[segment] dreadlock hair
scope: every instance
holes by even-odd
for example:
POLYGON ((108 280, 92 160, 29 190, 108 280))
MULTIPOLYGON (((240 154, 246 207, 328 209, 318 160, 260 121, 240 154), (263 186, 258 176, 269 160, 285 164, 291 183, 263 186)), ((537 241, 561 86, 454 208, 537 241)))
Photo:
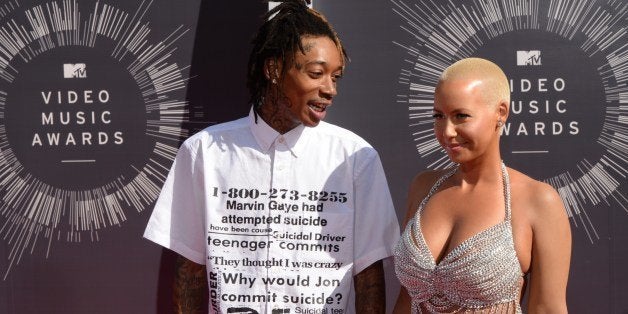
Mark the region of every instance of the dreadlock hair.
POLYGON ((264 98, 269 86, 270 81, 265 72, 265 62, 270 59, 281 63, 282 78, 293 64, 297 52, 306 53, 301 41, 303 36, 322 36, 330 38, 339 49, 343 60, 348 60, 346 53, 335 31, 323 15, 307 6, 304 0, 285 0, 268 12, 263 17, 264 21, 252 41, 253 47, 248 62, 247 81, 250 97, 250 101, 253 105, 256 114, 264 102, 264 98))

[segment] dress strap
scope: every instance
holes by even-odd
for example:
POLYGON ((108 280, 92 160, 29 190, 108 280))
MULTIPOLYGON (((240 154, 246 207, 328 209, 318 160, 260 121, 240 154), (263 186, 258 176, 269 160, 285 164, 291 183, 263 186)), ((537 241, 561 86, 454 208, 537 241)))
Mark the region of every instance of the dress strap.
POLYGON ((506 167, 503 161, 502 161, 501 165, 503 189, 505 205, 505 212, 506 220, 510 222, 511 220, 511 197, 510 184, 509 175, 506 167))
POLYGON ((431 197, 437 190, 443 182, 454 174, 457 170, 457 168, 454 168, 449 171, 440 177, 434 184, 428 193, 423 199, 421 203, 420 203, 417 211, 417 215, 423 209, 424 205, 428 202, 431 197))
MULTIPOLYGON (((510 222, 511 219, 511 199, 510 184, 509 175, 506 166, 502 160, 501 166, 502 178, 503 190, 505 205, 505 219, 510 222)), ((433 194, 437 191, 440 186, 444 181, 452 176, 457 170, 457 168, 454 168, 449 171, 440 177, 434 184, 428 193, 423 199, 418 208, 417 213, 421 212, 424 206, 429 200, 433 194)))

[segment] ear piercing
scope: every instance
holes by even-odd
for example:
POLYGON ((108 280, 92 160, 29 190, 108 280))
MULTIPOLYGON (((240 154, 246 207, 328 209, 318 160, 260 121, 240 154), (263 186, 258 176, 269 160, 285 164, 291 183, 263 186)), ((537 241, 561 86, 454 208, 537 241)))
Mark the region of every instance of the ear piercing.
POLYGON ((499 119, 497 123, 498 127, 502 127, 503 125, 503 123, 501 119, 500 120, 499 119))
POLYGON ((277 84, 277 81, 274 77, 272 80, 272 84, 277 84))

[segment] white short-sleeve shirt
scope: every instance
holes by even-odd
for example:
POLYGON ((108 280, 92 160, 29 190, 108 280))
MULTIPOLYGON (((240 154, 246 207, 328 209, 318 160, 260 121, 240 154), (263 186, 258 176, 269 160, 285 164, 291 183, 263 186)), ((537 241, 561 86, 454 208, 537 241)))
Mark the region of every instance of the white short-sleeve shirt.
POLYGON ((392 250, 399 237, 398 223, 379 156, 369 144, 352 132, 324 122, 313 128, 300 126, 282 135, 270 127, 260 117, 256 122, 252 111, 248 117, 209 127, 187 139, 180 148, 148 224, 144 237, 176 252, 194 262, 206 265, 209 284, 209 313, 347 313, 347 304, 353 289, 352 277, 372 263, 392 255, 392 250))

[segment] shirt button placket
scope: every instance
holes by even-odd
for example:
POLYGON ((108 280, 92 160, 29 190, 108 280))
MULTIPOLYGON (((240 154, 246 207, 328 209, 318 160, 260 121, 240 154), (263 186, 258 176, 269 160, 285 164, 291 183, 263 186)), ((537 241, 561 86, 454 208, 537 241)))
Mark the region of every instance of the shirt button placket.
MULTIPOLYGON (((291 180, 287 176, 286 166, 289 165, 290 152, 287 147, 285 139, 283 136, 279 136, 275 141, 274 164, 274 169, 272 187, 278 190, 283 189, 290 189, 290 184, 291 180)), ((273 245, 269 245, 269 255, 268 259, 270 260, 274 257, 278 257, 282 256, 282 252, 274 242, 273 245)), ((269 227, 280 232, 280 234, 283 229, 282 225, 269 225, 269 227)), ((279 293, 285 293, 281 287, 274 286, 272 290, 279 293)), ((275 212, 274 211, 273 216, 279 215, 283 215, 283 213, 275 212)))
POLYGON ((286 149, 285 140, 283 136, 279 136, 277 140, 276 147, 276 160, 275 158, 276 166, 276 170, 279 171, 283 171, 285 167, 285 163, 284 158, 283 158, 286 152, 286 149))

